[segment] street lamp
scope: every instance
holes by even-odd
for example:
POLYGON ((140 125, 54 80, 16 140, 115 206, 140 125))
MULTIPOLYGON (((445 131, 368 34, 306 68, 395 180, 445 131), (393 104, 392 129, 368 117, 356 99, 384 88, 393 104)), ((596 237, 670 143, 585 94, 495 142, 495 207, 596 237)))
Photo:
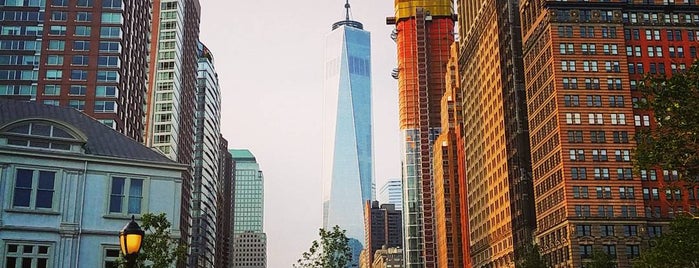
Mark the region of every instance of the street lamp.
POLYGON ((126 259, 128 268, 135 267, 136 258, 140 250, 143 237, 145 233, 135 221, 133 214, 131 220, 119 233, 119 239, 121 251, 126 259))

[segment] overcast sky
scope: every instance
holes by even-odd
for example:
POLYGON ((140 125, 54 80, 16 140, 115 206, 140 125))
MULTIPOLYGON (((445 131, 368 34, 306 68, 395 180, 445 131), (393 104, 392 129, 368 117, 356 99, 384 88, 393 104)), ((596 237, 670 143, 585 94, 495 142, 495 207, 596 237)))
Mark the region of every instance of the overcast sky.
MULTIPOLYGON (((200 39, 213 52, 222 92, 222 133, 229 143, 229 148, 249 148, 256 157, 265 175, 265 229, 268 239, 268 267, 275 268, 291 267, 317 236, 317 231, 321 224, 321 128, 323 56, 324 36, 330 32, 332 23, 344 18, 344 0, 268 0, 256 1, 200 0, 202 8, 201 31, 200 39)), ((397 109, 397 83, 389 74, 396 64, 395 44, 389 37, 392 27, 385 24, 385 17, 393 15, 393 0, 350 0, 353 19, 363 23, 365 30, 371 31, 372 47, 372 61, 375 173, 377 189, 389 178, 400 177, 398 114, 397 109)))

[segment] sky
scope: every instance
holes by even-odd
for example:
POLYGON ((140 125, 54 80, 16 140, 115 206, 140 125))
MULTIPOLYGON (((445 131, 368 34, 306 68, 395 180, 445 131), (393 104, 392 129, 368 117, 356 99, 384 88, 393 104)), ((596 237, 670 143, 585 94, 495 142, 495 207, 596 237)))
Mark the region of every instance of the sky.
MULTIPOLYGON (((332 23, 345 19, 344 0, 271 0, 253 1, 201 0, 200 39, 213 53, 222 93, 222 133, 229 143, 229 148, 248 148, 254 154, 264 173, 265 185, 265 229, 268 239, 268 268, 291 267, 317 236, 322 223, 321 214, 321 119, 323 96, 323 62, 324 38, 331 30, 332 23)), ((389 38, 393 27, 385 24, 385 18, 393 15, 393 0, 351 0, 351 19, 363 22, 365 30, 371 32, 374 145, 374 169, 377 191, 388 178, 400 178, 400 162, 397 82, 389 75, 396 64, 395 43, 389 38)))

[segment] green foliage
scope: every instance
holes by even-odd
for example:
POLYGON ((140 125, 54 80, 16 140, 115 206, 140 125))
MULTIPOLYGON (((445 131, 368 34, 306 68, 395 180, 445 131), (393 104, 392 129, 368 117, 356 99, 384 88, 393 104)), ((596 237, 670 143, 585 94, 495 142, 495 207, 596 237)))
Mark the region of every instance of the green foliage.
POLYGON ((690 69, 683 73, 678 73, 669 78, 663 77, 648 77, 639 87, 646 100, 638 103, 640 107, 654 111, 654 118, 657 123, 657 127, 651 131, 650 129, 639 131, 636 138, 637 146, 634 157, 637 168, 646 169, 654 167, 658 165, 669 170, 678 170, 679 174, 683 180, 696 182, 696 178, 699 173, 699 66, 696 62, 690 69))
POLYGON ((327 231, 322 228, 319 230, 320 240, 313 241, 309 250, 303 253, 302 258, 298 260, 296 265, 293 266, 296 268, 344 268, 351 262, 351 250, 349 246, 349 240, 345 234, 345 230, 340 229, 337 225, 333 227, 332 231, 327 231))
POLYGON ((520 268, 545 268, 547 267, 540 253, 540 249, 539 249, 538 245, 533 245, 526 248, 525 249, 524 255, 521 261, 520 268))
MULTIPOLYGON (((137 260, 137 267, 158 268, 167 268, 171 267, 175 261, 181 261, 185 255, 186 251, 186 247, 182 244, 178 238, 172 238, 170 229, 171 225, 167 218, 165 213, 155 215, 150 213, 142 214, 140 227, 145 231, 145 235, 143 239, 141 251, 137 260)), ((125 264, 123 260, 119 260, 120 265, 125 264)))
POLYGON ((663 233, 661 237, 654 241, 655 246, 644 252, 634 264, 634 268, 676 268, 699 267, 699 218, 679 217, 672 222, 670 226, 670 232, 663 233))
POLYGON ((592 268, 616 268, 615 259, 611 256, 604 252, 598 250, 594 250, 592 256, 592 261, 585 267, 592 268))

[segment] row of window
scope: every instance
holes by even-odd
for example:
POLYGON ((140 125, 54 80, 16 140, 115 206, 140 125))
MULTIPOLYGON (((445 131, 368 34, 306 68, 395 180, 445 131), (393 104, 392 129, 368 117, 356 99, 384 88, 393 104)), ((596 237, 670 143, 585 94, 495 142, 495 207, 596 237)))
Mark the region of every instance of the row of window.
MULTIPOLYGON (((581 225, 576 225, 576 230, 575 234, 577 237, 592 236, 592 225, 579 224, 581 225)), ((609 225, 599 225, 599 233, 601 237, 611 236, 615 236, 615 229, 619 226, 609 225)), ((626 237, 634 236, 638 236, 638 225, 624 225, 619 227, 621 227, 623 231, 623 235, 626 237)), ((662 231, 662 226, 648 226, 649 236, 654 237, 659 236, 662 231)))
MULTIPOLYGON (((584 43, 580 45, 580 49, 583 55, 590 55, 597 54, 596 44, 592 43, 584 43)), ((575 44, 571 43, 560 43, 559 46, 559 53, 563 55, 575 54, 575 44)), ((618 55, 618 44, 603 44, 602 46, 604 55, 618 55)))
MULTIPOLYGON (((100 38, 121 38, 122 36, 121 27, 105 26, 100 26, 100 38)), ((49 35, 56 36, 65 36, 67 32, 67 26, 59 25, 51 25, 49 31, 49 35)), ((74 32, 74 36, 90 36, 92 31, 91 30, 91 26, 83 26, 79 25, 75 27, 74 32)), ((10 28, 15 27, 19 30, 20 26, 6 26, 10 28)), ((5 26, 3 26, 3 31, 5 30, 5 26)), ((39 33, 40 36, 43 33, 39 33)))
MULTIPOLYGON (((55 243, 51 242, 12 241, 5 244, 6 249, 4 253, 5 268, 43 268, 54 267, 54 261, 51 257, 55 255, 54 250, 55 243)), ((104 250, 101 258, 103 263, 102 267, 110 268, 117 267, 117 259, 121 256, 117 245, 102 249, 104 250)))
MULTIPOLYGON (((95 101, 94 104, 94 108, 93 112, 96 113, 115 113, 117 112, 118 104, 114 101, 95 101)), ((47 105, 60 106, 60 101, 58 100, 45 100, 44 99, 43 104, 47 105)))
MULTIPOLYGON (((75 6, 77 7, 90 8, 94 6, 94 2, 101 2, 102 8, 109 8, 118 9, 122 7, 122 0, 77 0, 75 6)), ((68 7, 69 0, 50 0, 50 5, 54 7, 68 7)))
MULTIPOLYGON (((684 50, 684 46, 668 46, 668 56, 672 58, 685 58, 684 50)), ((646 49, 648 57, 657 57, 662 58, 664 54, 663 53, 663 46, 647 46, 646 49)), ((642 57, 642 46, 626 46, 626 55, 630 57, 642 57)), ((697 47, 690 47, 690 54, 692 58, 696 58, 697 54, 697 47)))
MULTIPOLYGON (((120 75, 118 71, 97 71, 97 82, 111 82, 118 83, 120 75)), ((70 75, 70 80, 77 81, 86 81, 88 78, 88 70, 71 70, 70 75)), ((63 76, 63 70, 46 70, 45 80, 61 80, 63 76)))
MULTIPOLYGON (((17 168, 15 171, 15 177, 12 196, 12 208, 18 208, 36 210, 41 210, 58 211, 60 188, 60 177, 57 176, 58 170, 48 170, 17 168)), ((111 178, 111 186, 109 198, 109 203, 107 212, 111 214, 141 214, 144 195, 144 184, 145 180, 141 178, 132 178, 115 176, 111 178)))
MULTIPOLYGON (((581 26, 577 29, 579 29, 579 33, 580 37, 585 38, 594 38, 596 33, 595 27, 591 26, 581 26)), ((601 37, 604 38, 616 38, 616 31, 617 33, 616 27, 611 27, 606 26, 600 27, 601 37)), ((558 26, 558 37, 562 37, 567 38, 573 37, 573 26, 558 26)))
MULTIPOLYGON (((643 188, 643 200, 660 200, 660 193, 658 188, 643 188)), ((683 200, 683 195, 681 189, 665 189, 665 200, 683 200)), ((699 195, 699 189, 689 188, 685 190, 687 190, 687 200, 695 200, 699 195)))
MULTIPOLYGON (((589 131, 590 139, 590 143, 606 143, 607 141, 606 132, 601 130, 595 130, 589 131)), ((584 143, 583 134, 583 130, 572 130, 567 132, 568 138, 568 143, 584 143)), ((613 143, 629 143, 628 131, 612 131, 613 143)))
MULTIPOLYGON (((577 64, 576 60, 563 60, 560 62, 561 66, 561 71, 566 72, 574 72, 578 71, 576 66, 577 64)), ((582 63, 582 71, 589 72, 598 72, 599 70, 598 65, 598 61, 590 60, 583 60, 582 63)), ((607 72, 621 72, 620 67, 620 61, 604 61, 604 70, 607 72)))
MULTIPOLYGON (((580 95, 564 95, 564 105, 567 107, 576 107, 580 106, 580 95)), ((586 102, 588 107, 602 107, 602 95, 586 95, 586 102)), ((624 107, 625 105, 624 96, 618 95, 614 96, 607 96, 609 107, 624 107)))
MULTIPOLYGON (((612 195, 612 186, 596 186, 595 191, 596 189, 596 199, 609 199, 613 198, 612 195)), ((589 195, 588 186, 573 186, 573 197, 577 199, 586 199, 590 197, 589 195)), ((618 188, 619 195, 619 199, 635 199, 634 191, 634 187, 623 186, 618 188)))
MULTIPOLYGON (((103 12, 101 15, 101 24, 123 24, 123 19, 121 13, 114 13, 103 12)), ((52 11, 51 16, 51 21, 68 21, 68 12, 64 11, 52 11)), ((76 16, 75 21, 80 22, 92 22, 92 12, 76 12, 76 16)), ((76 33, 77 31, 77 25, 76 27, 76 33)))
MULTIPOLYGON (((592 149, 591 151, 592 157, 592 161, 601 162, 608 161, 607 150, 605 149, 592 149)), ((585 150, 581 149, 570 149, 569 152, 569 159, 572 161, 585 161, 586 159, 585 155, 585 150)), ((630 150, 615 150, 615 160, 621 162, 626 162, 630 161, 630 150)))
MULTIPOLYGON (((118 89, 116 86, 98 85, 94 89, 94 93, 95 97, 118 97, 118 89)), ((88 91, 88 87, 85 85, 71 85, 69 89, 69 95, 81 96, 85 96, 88 91)), ((61 85, 45 85, 43 95, 48 96, 57 96, 61 94, 61 85)))
MULTIPOLYGON (((588 113, 588 123, 591 125, 601 125, 606 124, 602 113, 588 113)), ((617 114, 618 113, 609 114, 609 122, 613 125, 626 125, 625 114, 621 113, 617 114)), ((566 124, 574 124, 578 125, 581 124, 582 118, 580 113, 565 113, 566 124)))
MULTIPOLYGON (((638 217, 635 205, 620 205, 620 214, 615 216, 615 210, 613 205, 598 205, 597 208, 597 212, 596 217, 609 217, 607 218, 616 217, 628 218, 631 217, 638 217)), ((591 205, 575 205, 574 208, 575 212, 575 216, 580 217, 591 217, 591 205)))
MULTIPOLYGON (((600 78, 588 77, 586 78, 579 78, 584 81, 584 89, 601 89, 600 82, 600 78)), ((578 77, 563 77, 562 81, 562 85, 564 89, 579 89, 578 84, 578 77)), ((622 82, 622 78, 607 78, 606 82, 607 86, 607 89, 612 90, 619 90, 623 89, 622 82)), ((635 86, 632 88, 635 88, 636 82, 631 84, 635 86)))
MULTIPOLYGON (((610 172, 609 168, 605 167, 596 167, 592 168, 592 175, 595 180, 610 180, 610 172)), ((587 180, 587 176, 588 172, 586 167, 572 167, 570 170, 570 175, 572 180, 587 180)), ((616 179, 621 180, 633 180, 633 172, 631 168, 617 168, 617 174, 616 179)))
MULTIPOLYGON (((684 13, 680 14, 672 13, 649 13, 645 12, 641 13, 631 12, 633 13, 625 12, 622 15, 622 21, 626 23, 650 23, 648 22, 657 23, 661 21, 665 23, 699 23, 699 14, 690 14, 684 13)), ((684 5, 695 1, 693 0, 683 0, 684 5)), ((666 2, 672 3, 676 2, 673 0, 667 0, 666 2)))
POLYGON ((36 22, 43 22, 44 12, 36 11, 2 11, 0 14, 0 21, 15 21, 36 22))
MULTIPOLYGON (((111 41, 100 41, 99 46, 99 52, 116 53, 121 52, 121 45, 119 42, 111 41)), ((84 40, 73 41, 73 51, 86 51, 91 50, 90 41, 84 40)), ((49 40, 49 44, 47 50, 52 51, 64 51, 66 43, 62 40, 49 40)))

